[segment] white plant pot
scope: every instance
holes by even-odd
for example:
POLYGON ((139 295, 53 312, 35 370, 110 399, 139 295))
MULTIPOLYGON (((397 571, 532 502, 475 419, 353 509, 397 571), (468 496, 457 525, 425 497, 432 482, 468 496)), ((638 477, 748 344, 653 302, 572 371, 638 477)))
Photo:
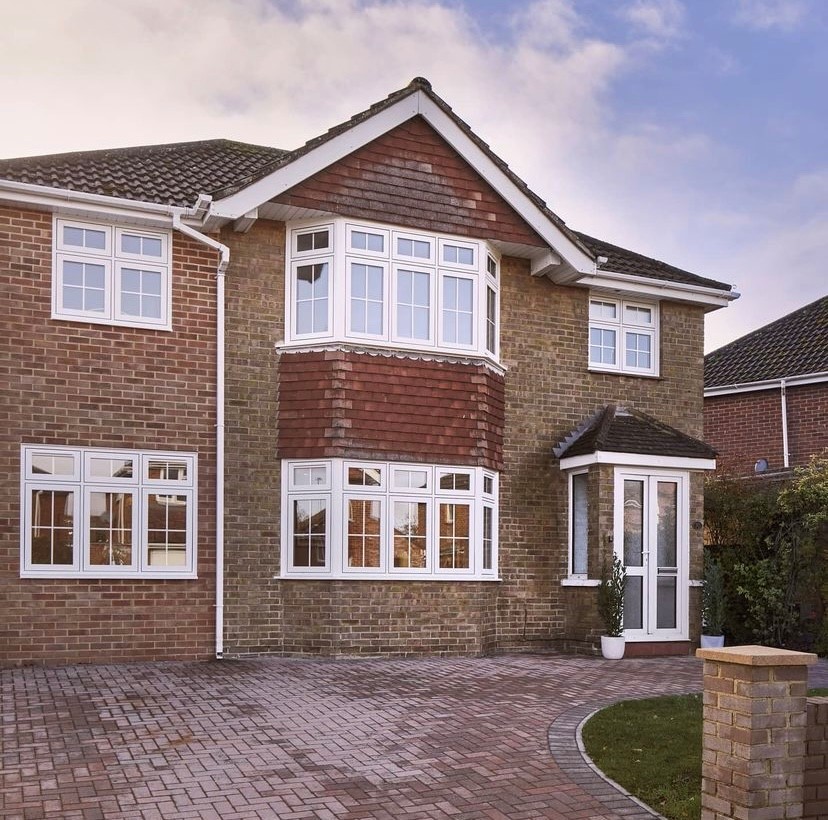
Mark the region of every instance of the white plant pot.
POLYGON ((702 634, 700 640, 700 648, 720 648, 724 646, 724 635, 708 635, 702 634))
POLYGON ((625 650, 625 639, 623 636, 617 637, 605 636, 601 636, 601 646, 602 654, 605 659, 611 659, 615 660, 623 658, 625 650))

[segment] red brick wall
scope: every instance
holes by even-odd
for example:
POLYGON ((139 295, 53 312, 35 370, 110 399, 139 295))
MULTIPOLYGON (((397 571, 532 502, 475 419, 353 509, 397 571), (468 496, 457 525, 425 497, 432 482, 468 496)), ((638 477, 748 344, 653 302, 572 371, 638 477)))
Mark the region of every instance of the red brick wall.
POLYGON ((215 253, 192 241, 175 234, 173 238, 173 332, 51 320, 52 217, 47 214, 4 207, 0 209, 0 387, 0 485, 0 663, 153 658, 208 658, 213 651, 215 547, 215 253), (199 454, 198 580, 131 580, 20 579, 20 443, 193 451, 199 454))
POLYGON ((352 457, 426 461, 482 466, 497 470, 501 468, 504 402, 503 377, 482 366, 339 352, 285 354, 280 358, 279 379, 278 454, 281 458, 352 457))
POLYGON ((789 424, 789 451, 792 466, 806 465, 812 455, 823 453, 828 447, 828 383, 787 387, 787 405, 789 424))
MULTIPOLYGON (((717 470, 738 475, 752 475, 758 458, 767 458, 771 470, 783 469, 784 463, 780 389, 776 389, 707 397, 704 402, 705 438, 717 451, 717 470)), ((812 455, 820 453, 828 446, 828 383, 787 387, 787 409, 789 460, 792 467, 805 465, 812 455)))
POLYGON ((420 117, 415 117, 276 198, 279 203, 424 230, 541 246, 545 244, 483 179, 420 117))

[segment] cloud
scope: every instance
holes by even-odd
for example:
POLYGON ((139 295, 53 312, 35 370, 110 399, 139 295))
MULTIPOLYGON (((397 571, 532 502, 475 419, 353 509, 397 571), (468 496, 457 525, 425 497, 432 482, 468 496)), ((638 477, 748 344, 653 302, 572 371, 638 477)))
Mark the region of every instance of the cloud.
POLYGON ((685 8, 679 0, 635 0, 630 5, 621 9, 618 14, 625 19, 641 32, 647 36, 661 40, 667 40, 672 39, 682 34, 685 20, 685 8))
POLYGON ((800 27, 805 21, 809 11, 809 3, 805 0, 736 0, 736 6, 732 20, 739 25, 761 30, 778 29, 785 31, 791 31, 800 27))

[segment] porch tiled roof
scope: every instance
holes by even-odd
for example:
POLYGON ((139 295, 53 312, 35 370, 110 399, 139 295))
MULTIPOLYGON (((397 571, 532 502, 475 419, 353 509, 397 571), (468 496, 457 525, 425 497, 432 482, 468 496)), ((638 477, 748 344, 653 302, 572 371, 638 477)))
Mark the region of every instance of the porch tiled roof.
POLYGON ((711 388, 828 372, 828 295, 817 300, 714 351, 705 357, 704 386, 711 388))
POLYGON ((681 458, 712 459, 717 454, 709 445, 635 409, 613 405, 607 405, 588 418, 568 436, 553 448, 555 456, 559 458, 588 455, 598 452, 610 452, 681 458))

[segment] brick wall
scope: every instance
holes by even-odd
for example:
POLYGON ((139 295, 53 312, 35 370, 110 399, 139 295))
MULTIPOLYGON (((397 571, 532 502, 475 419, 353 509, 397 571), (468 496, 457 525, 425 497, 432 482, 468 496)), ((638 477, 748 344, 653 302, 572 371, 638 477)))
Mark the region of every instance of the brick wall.
MULTIPOLYGON (((593 644, 601 630, 592 608, 596 589, 562 588, 560 583, 567 570, 567 484, 552 456, 552 446, 598 407, 608 403, 630 404, 696 437, 702 431, 702 308, 668 303, 662 306, 661 377, 656 379, 587 372, 588 292, 529 276, 527 261, 507 258, 502 262, 502 360, 506 366, 500 514, 500 583, 435 582, 303 581, 279 579, 280 479, 276 447, 280 417, 286 432, 280 455, 326 455, 325 430, 332 426, 317 419, 320 403, 296 387, 316 381, 321 367, 352 390, 354 371, 371 402, 380 401, 378 382, 391 383, 452 372, 452 379, 481 379, 482 367, 339 353, 276 353, 274 345, 284 337, 284 226, 259 221, 247 235, 227 233, 224 240, 233 243, 233 259, 228 275, 228 439, 226 645, 229 653, 290 652, 357 653, 457 652, 593 644), (297 419, 305 427, 319 426, 310 443, 287 435, 297 419)), ((601 471, 599 511, 590 548, 591 576, 598 577, 600 562, 612 546, 601 536, 612 529, 612 467, 601 471)), ((413 456, 390 439, 390 427, 372 440, 355 438, 360 454, 380 459, 413 456)), ((699 577, 700 533, 691 529, 691 577, 699 577)), ((700 519, 701 479, 692 477, 692 520, 700 519)), ((361 398, 342 394, 338 406, 347 415, 361 398)), ((374 422, 379 428, 386 417, 377 411, 374 422)), ((423 391, 424 401, 435 401, 431 391, 423 391)))
MULTIPOLYGON (((784 461, 780 389, 776 389, 709 397, 704 400, 705 440, 718 451, 717 470, 738 475, 753 475, 755 462, 762 457, 767 459, 771 470, 783 469, 784 461)), ((787 407, 789 460, 792 467, 805 465, 812 455, 820 453, 828 447, 828 384, 822 384, 787 387, 787 407)))
POLYGON ((484 366, 332 351, 328 352, 283 354, 279 368, 278 454, 282 458, 317 458, 321 457, 384 458, 482 466, 497 470, 502 466, 503 412, 503 377, 484 366))
MULTIPOLYGON (((592 645, 600 632, 600 623, 590 609, 596 594, 595 588, 560 587, 567 570, 568 530, 566 477, 552 458, 552 447, 597 408, 609 403, 629 404, 695 437, 702 433, 703 312, 698 306, 661 303, 661 376, 657 379, 587 372, 588 291, 556 285, 529 275, 526 261, 509 259, 502 264, 502 358, 506 368, 506 418, 500 520, 502 582, 498 598, 498 640, 501 645, 541 645, 551 641, 570 646, 592 645)), ((598 578, 601 562, 613 549, 605 536, 612 531, 612 467, 602 467, 597 513, 593 511, 590 534, 589 577, 598 578)), ((701 532, 690 527, 691 578, 700 576, 701 532)), ((701 520, 701 477, 691 477, 691 520, 701 520)), ((697 594, 693 592, 690 604, 696 604, 697 594)))
POLYGON ((206 658, 212 655, 214 620, 215 527, 215 253, 177 234, 173 239, 173 332, 51 320, 52 217, 47 214, 1 207, 0 212, 0 327, 0 381, 2 385, 0 458, 0 663, 153 658, 206 658), (20 579, 20 443, 193 451, 199 454, 198 580, 20 579))

